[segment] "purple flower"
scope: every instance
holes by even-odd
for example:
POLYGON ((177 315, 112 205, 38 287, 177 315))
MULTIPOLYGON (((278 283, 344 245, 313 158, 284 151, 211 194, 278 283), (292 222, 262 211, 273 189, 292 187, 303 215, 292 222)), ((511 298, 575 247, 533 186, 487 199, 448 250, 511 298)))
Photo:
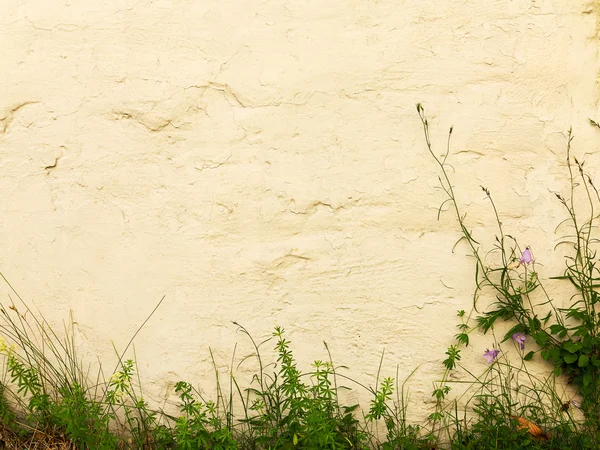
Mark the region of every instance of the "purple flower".
POLYGON ((526 335, 522 332, 517 332, 512 335, 512 338, 514 342, 520 345, 521 350, 524 350, 525 346, 526 335))
POLYGON ((519 265, 524 264, 524 265, 529 264, 533 261, 533 258, 531 252, 530 247, 526 247, 526 248, 523 252, 521 257, 519 260, 519 265))
POLYGON ((492 363, 497 357, 499 353, 499 350, 495 349, 489 350, 489 349, 484 352, 483 356, 486 360, 488 363, 492 363))

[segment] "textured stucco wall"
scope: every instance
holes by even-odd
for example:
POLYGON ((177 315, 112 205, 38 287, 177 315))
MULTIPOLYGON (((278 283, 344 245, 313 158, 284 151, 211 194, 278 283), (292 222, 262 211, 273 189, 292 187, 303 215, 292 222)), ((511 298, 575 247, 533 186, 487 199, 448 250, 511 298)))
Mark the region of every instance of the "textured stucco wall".
MULTIPOLYGON (((414 103, 423 102, 431 119, 434 144, 442 152, 448 126, 455 125, 452 161, 459 200, 467 208, 473 229, 484 242, 491 242, 493 220, 479 184, 491 189, 509 231, 534 249, 548 277, 560 271, 560 255, 553 251, 555 226, 564 217, 550 191, 567 189, 564 166, 565 132, 572 124, 576 137, 574 152, 587 158, 590 167, 600 168, 597 133, 586 121, 598 116, 596 13, 594 3, 555 0, 304 0, 300 1, 172 0, 153 1, 1 0, 0 5, 0 237, 0 269, 26 299, 33 300, 53 323, 60 324, 72 309, 84 358, 115 362, 110 340, 121 349, 163 294, 164 305, 137 338, 136 347, 148 397, 159 400, 178 379, 213 380, 207 349, 212 346, 219 364, 227 364, 236 341, 240 355, 248 349, 232 321, 240 322, 258 337, 268 335, 276 323, 287 329, 301 362, 327 356, 321 342, 326 339, 336 360, 350 366, 353 377, 370 384, 385 347, 384 372, 392 375, 399 363, 401 378, 421 364, 412 386, 415 413, 425 412, 444 351, 456 331, 455 311, 470 308, 474 268, 464 249, 450 252, 459 235, 451 215, 435 220, 443 194, 437 187, 437 173, 426 150, 414 103)), ((474 338, 474 356, 491 344, 490 337, 474 338)), ((474 370, 484 361, 473 357, 474 370)))

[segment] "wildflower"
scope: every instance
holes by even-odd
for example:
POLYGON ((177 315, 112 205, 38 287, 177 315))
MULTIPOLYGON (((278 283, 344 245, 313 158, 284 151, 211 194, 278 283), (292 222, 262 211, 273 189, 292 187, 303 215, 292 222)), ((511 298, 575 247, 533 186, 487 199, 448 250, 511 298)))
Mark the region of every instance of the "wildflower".
POLYGON ((522 265, 521 264, 525 265, 529 264, 533 261, 533 257, 529 245, 523 252, 521 257, 519 260, 518 266, 522 265))
POLYGON ((512 338, 514 342, 520 345, 521 350, 524 350, 525 346, 525 342, 526 338, 525 334, 522 332, 517 332, 512 335, 512 338))
POLYGON ((497 357, 499 353, 499 350, 495 349, 490 350, 488 349, 484 352, 483 356, 486 360, 488 363, 492 363, 497 357))

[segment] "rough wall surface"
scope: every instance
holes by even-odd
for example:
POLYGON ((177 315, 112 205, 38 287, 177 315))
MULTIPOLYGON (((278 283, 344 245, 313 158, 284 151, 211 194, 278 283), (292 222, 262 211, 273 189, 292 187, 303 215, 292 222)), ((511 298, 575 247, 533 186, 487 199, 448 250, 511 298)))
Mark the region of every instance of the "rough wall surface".
MULTIPOLYGON (((0 269, 25 299, 33 300, 51 322, 60 324, 72 309, 84 358, 115 362, 110 340, 121 350, 163 294, 165 303, 136 339, 136 351, 149 396, 159 400, 179 378, 210 384, 212 379, 208 348, 214 349, 218 364, 227 364, 236 342, 245 341, 231 321, 238 321, 259 338, 268 335, 275 324, 286 328, 301 362, 327 357, 321 341, 327 341, 336 360, 351 367, 352 376, 369 385, 385 347, 384 372, 405 376, 420 364, 412 389, 416 414, 425 411, 444 351, 456 331, 455 310, 470 309, 474 268, 464 249, 450 250, 460 234, 450 213, 437 222, 437 208, 445 198, 438 188, 436 168, 426 150, 414 103, 423 102, 431 119, 434 144, 442 152, 448 127, 454 125, 452 162, 459 200, 468 210, 474 232, 491 241, 493 220, 479 184, 491 189, 508 228, 522 243, 532 245, 549 276, 561 271, 560 256, 553 251, 555 226, 564 217, 551 192, 567 189, 564 156, 567 129, 574 127, 574 150, 599 169, 598 134, 586 121, 598 115, 596 12, 592 3, 555 0, 304 0, 300 1, 182 0, 137 1, 3 0, 0 6, 0 237, 0 269)), ((474 340, 474 354, 479 355, 492 341, 483 336, 474 340)), ((474 371, 484 360, 473 358, 474 371)))

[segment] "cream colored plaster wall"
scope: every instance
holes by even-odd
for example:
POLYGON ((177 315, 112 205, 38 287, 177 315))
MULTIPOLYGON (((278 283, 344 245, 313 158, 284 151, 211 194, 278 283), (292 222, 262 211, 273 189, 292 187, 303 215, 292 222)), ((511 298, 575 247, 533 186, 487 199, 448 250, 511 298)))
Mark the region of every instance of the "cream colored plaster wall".
MULTIPOLYGON (((455 125, 452 161, 459 200, 467 209, 475 233, 487 244, 493 239, 491 212, 479 184, 491 189, 509 232, 533 247, 545 277, 561 270, 560 253, 553 251, 555 226, 564 216, 551 192, 566 190, 565 156, 566 130, 574 126, 574 151, 599 171, 598 134, 586 121, 598 116, 596 16, 593 3, 555 0, 293 0, 161 0, 1 0, 0 5, 0 268, 25 299, 33 300, 51 322, 60 325, 72 309, 83 357, 94 363, 96 356, 110 368, 115 360, 110 340, 121 350, 163 294, 164 304, 137 338, 136 349, 148 396, 158 401, 178 379, 213 380, 207 349, 212 346, 219 364, 226 365, 237 341, 239 356, 249 349, 232 321, 239 321, 258 338, 268 335, 277 323, 287 329, 300 361, 327 357, 321 342, 326 339, 336 360, 350 366, 352 376, 370 385, 384 347, 384 373, 406 375, 421 365, 411 385, 415 414, 426 414, 433 380, 440 376, 440 361, 456 330, 456 310, 470 308, 474 273, 465 248, 451 249, 459 235, 451 213, 435 219, 444 195, 437 187, 437 172, 426 149, 414 103, 423 102, 431 119, 434 143, 442 153, 448 126, 455 125)), ((491 345, 491 336, 474 338, 472 370, 484 369, 481 352, 491 345)))

